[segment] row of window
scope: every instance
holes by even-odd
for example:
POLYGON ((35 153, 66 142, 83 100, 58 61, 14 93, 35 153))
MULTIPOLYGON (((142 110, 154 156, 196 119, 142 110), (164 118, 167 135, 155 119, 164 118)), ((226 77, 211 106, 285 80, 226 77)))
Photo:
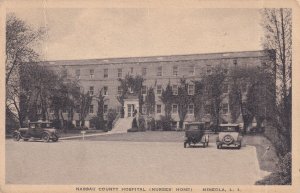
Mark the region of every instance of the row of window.
MULTIPOLYGON (((172 67, 172 75, 174 76, 178 76, 179 74, 179 66, 176 65, 172 67)), ((192 76, 195 75, 195 65, 190 65, 188 70, 188 74, 192 76)), ((156 69, 156 76, 160 76, 159 77, 163 76, 163 70, 162 66, 158 66, 156 69)), ((117 76, 118 78, 122 78, 123 76, 123 70, 122 68, 118 68, 117 71, 117 76)), ((109 76, 109 69, 107 68, 103 70, 103 78, 108 78, 109 76)), ((212 72, 212 65, 208 65, 210 64, 206 65, 206 72, 207 74, 211 74, 212 72)), ((146 67, 142 67, 141 71, 141 75, 144 76, 148 75, 147 74, 147 69, 146 67)), ((90 78, 91 79, 93 79, 95 74, 95 73, 94 69, 90 69, 90 74, 89 72, 90 78)), ((80 69, 77 69, 75 72, 76 77, 79 79, 80 79, 80 69)), ((227 75, 228 72, 227 65, 225 65, 224 71, 227 75)), ((130 73, 133 74, 134 70, 134 69, 132 66, 130 69, 130 73)), ((237 60, 233 60, 233 63, 236 67, 237 63, 237 60)))
MULTIPOLYGON (((194 95, 195 93, 195 87, 193 84, 189 84, 191 85, 188 85, 188 95, 194 95)), ((173 95, 178 95, 178 85, 172 85, 172 91, 173 95)), ((228 84, 224 84, 222 88, 222 92, 225 94, 229 93, 228 92, 229 86, 228 84)), ((156 88, 156 93, 157 95, 161 95, 162 93, 162 85, 157 85, 156 88)), ((247 85, 246 83, 242 83, 241 87, 241 91, 244 92, 248 91, 247 90, 247 85)), ((104 85, 102 94, 106 96, 108 95, 108 87, 104 85)), ((94 90, 94 86, 90 86, 89 91, 90 95, 94 95, 95 94, 94 90)), ((143 93, 141 94, 146 94, 147 92, 147 88, 146 86, 142 86, 141 92, 143 93)), ((122 94, 122 90, 121 86, 118 86, 117 91, 118 95, 120 95, 122 94)), ((130 93, 133 93, 133 91, 134 90, 130 89, 130 93)))

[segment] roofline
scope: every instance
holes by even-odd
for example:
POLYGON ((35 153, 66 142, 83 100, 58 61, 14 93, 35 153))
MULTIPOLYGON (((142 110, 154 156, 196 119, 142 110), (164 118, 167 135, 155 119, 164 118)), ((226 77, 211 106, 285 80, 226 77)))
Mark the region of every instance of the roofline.
MULTIPOLYGON (((269 49, 267 50, 258 50, 244 51, 240 51, 222 52, 213 52, 209 53, 189 54, 171 55, 159 55, 145 56, 141 56, 123 57, 117 57, 99 58, 79 59, 69 60, 46 60, 37 62, 37 63, 52 62, 69 62, 80 61, 84 61, 91 60, 89 61, 98 60, 109 60, 120 59, 118 60, 125 59, 129 59, 136 58, 134 59, 143 58, 147 58, 164 57, 181 56, 193 56, 206 55, 223 54, 241 53, 246 52, 261 52, 270 51, 274 49, 269 49)), ((201 59, 204 60, 206 59, 201 59)), ((160 60, 163 61, 165 60, 160 60)), ((76 64, 79 65, 81 64, 76 64)), ((239 58, 238 56, 237 58, 239 58)), ((201 60, 200 58, 199 60, 201 60)), ((135 61, 134 63, 136 63, 135 61)), ((50 63, 49 65, 51 65, 50 63)))

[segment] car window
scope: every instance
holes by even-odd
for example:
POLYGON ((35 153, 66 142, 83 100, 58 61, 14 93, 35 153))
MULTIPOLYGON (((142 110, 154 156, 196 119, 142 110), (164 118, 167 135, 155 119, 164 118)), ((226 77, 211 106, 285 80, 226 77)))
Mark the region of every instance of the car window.
POLYGON ((198 130, 198 128, 199 130, 198 125, 189 125, 188 128, 190 130, 198 130))

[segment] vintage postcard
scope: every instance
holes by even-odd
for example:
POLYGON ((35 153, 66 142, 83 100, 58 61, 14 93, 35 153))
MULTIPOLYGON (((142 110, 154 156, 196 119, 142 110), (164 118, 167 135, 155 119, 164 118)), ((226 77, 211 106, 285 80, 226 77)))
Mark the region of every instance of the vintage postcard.
POLYGON ((299 106, 297 102, 299 95, 298 77, 300 8, 299 1, 200 1, 135 1, 27 0, 0 1, 1 36, 1 130, 0 193, 23 192, 117 192, 121 193, 138 192, 242 192, 281 192, 300 193, 299 130, 299 106))

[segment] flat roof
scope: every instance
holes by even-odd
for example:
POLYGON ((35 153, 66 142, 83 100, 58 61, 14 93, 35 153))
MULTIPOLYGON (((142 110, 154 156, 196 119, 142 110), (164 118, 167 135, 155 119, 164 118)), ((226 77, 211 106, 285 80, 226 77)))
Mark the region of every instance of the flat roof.
POLYGON ((266 51, 264 50, 259 50, 255 51, 251 51, 233 52, 211 53, 198 54, 178 55, 157 56, 137 57, 112 58, 94 59, 71 60, 66 60, 46 61, 42 61, 38 63, 43 64, 49 66, 65 66, 92 65, 100 65, 117 64, 136 63, 159 62, 174 62, 179 61, 200 60, 223 59, 236 58, 259 57, 266 56, 266 51))

